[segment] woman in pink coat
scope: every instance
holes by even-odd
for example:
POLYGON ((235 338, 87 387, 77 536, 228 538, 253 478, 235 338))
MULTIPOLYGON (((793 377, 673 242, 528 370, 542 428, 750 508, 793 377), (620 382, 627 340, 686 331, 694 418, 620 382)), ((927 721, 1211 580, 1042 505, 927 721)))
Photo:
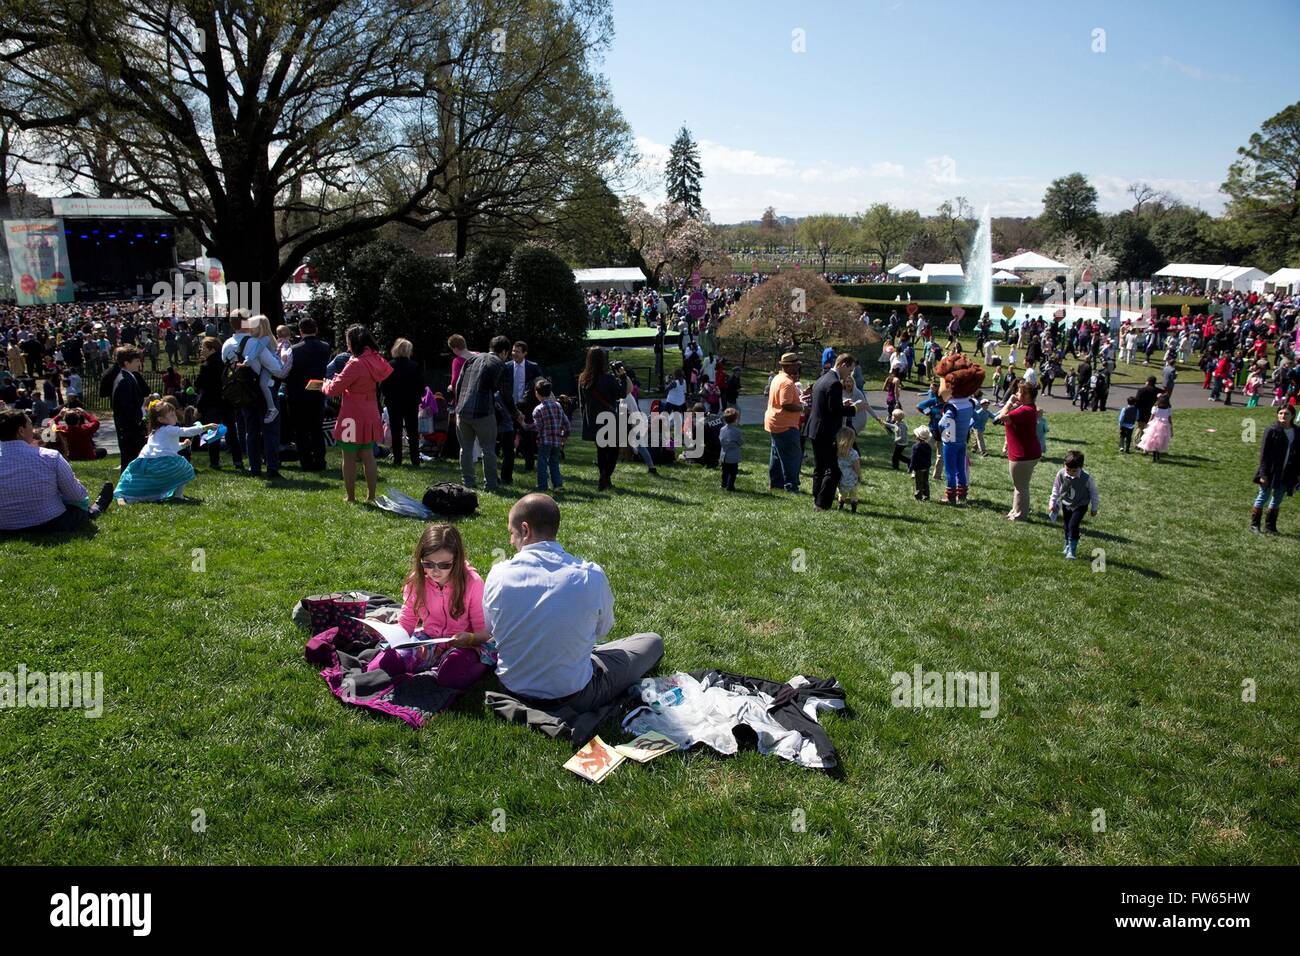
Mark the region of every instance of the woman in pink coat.
POLYGON ((392 373, 392 368, 378 352, 375 341, 363 325, 355 325, 347 328, 346 339, 351 358, 335 377, 322 383, 322 391, 327 396, 341 398, 341 405, 333 433, 342 453, 342 471, 348 502, 355 502, 356 463, 359 455, 364 468, 367 486, 367 503, 373 503, 376 497, 377 467, 374 455, 374 445, 382 439, 383 427, 377 399, 378 385, 392 373))

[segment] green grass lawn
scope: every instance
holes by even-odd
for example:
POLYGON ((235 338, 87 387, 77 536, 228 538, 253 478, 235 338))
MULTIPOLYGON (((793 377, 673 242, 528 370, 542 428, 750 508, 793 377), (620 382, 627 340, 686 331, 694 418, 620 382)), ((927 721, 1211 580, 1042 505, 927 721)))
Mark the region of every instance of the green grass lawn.
MULTIPOLYGON (((240 474, 200 470, 192 504, 111 509, 94 538, 0 542, 2 670, 103 671, 106 701, 99 720, 68 710, 0 710, 0 863, 956 863, 1300 863, 1297 730, 1300 725, 1300 604, 1294 584, 1300 502, 1286 502, 1277 539, 1245 532, 1257 445, 1242 442, 1242 420, 1269 423, 1269 408, 1176 410, 1172 453, 1164 464, 1114 452, 1113 416, 1053 415, 1050 457, 1033 479, 1037 513, 1065 448, 1083 448, 1101 489, 1102 515, 1085 523, 1081 561, 1062 560, 1060 531, 1042 521, 1012 527, 1005 460, 978 460, 966 511, 913 502, 906 475, 888 470, 885 437, 876 430, 863 443, 865 485, 860 513, 813 514, 809 499, 766 495, 766 438, 750 426, 739 494, 723 497, 714 470, 679 466, 656 478, 621 464, 616 495, 596 494, 590 445, 570 447, 560 540, 570 551, 603 564, 617 594, 615 636, 652 629, 667 642, 661 672, 716 667, 783 680, 797 674, 837 677, 847 689, 849 711, 822 717, 841 754, 843 774, 832 776, 749 751, 728 759, 703 749, 622 767, 595 786, 561 768, 572 748, 489 715, 477 691, 420 730, 338 704, 301 653, 306 636, 288 617, 299 596, 357 587, 397 594, 421 524, 345 502, 338 476, 298 477, 277 491, 240 474), (922 670, 998 672, 1001 712, 990 720, 969 709, 900 710, 890 706, 891 672, 922 670), (1245 679, 1257 686, 1256 702, 1241 701, 1245 679), (807 571, 793 572, 794 549, 802 549, 807 571), (206 571, 192 571, 196 549, 204 549, 206 571), (1104 548, 1104 572, 1085 558, 1104 548)), ((485 496, 481 516, 460 522, 475 564, 486 573, 495 549, 508 549, 505 517, 513 496, 485 496)), ((434 472, 382 467, 382 481, 418 496, 434 472)), ((109 462, 75 466, 88 486, 114 476, 109 462)))

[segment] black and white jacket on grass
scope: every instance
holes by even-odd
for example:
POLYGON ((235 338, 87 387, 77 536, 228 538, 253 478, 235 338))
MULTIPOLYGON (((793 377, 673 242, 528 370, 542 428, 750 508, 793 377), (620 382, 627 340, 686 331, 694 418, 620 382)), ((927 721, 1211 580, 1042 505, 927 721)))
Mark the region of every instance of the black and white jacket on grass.
POLYGON ((731 755, 738 751, 737 729, 744 727, 754 734, 760 754, 772 753, 808 768, 831 770, 839 765, 835 747, 816 716, 821 709, 843 710, 846 693, 837 680, 797 676, 784 683, 713 670, 646 678, 629 691, 643 702, 626 716, 622 726, 633 735, 655 730, 676 741, 682 751, 703 742, 719 753, 731 755))

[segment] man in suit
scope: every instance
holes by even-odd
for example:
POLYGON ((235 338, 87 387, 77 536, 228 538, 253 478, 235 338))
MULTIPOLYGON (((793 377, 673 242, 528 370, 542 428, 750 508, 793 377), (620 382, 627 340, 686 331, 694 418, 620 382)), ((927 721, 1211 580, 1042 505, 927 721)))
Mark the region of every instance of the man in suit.
MULTIPOLYGON (((525 427, 518 428, 518 452, 523 458, 526 472, 533 473, 537 450, 537 432, 531 428, 531 408, 534 404, 534 383, 541 374, 540 366, 527 358, 527 343, 517 340, 512 346, 512 360, 507 366, 512 385, 512 396, 516 405, 525 416, 525 427)), ((509 447, 504 447, 501 470, 503 482, 510 483, 513 474, 514 450, 509 447)))
POLYGON ((845 420, 846 413, 843 379, 851 375, 855 359, 846 353, 838 356, 831 367, 818 378, 813 388, 807 424, 807 434, 812 443, 814 460, 813 494, 815 507, 819 512, 831 509, 839 482, 839 471, 836 437, 845 420))
POLYGON ((114 424, 119 447, 120 470, 124 471, 130 463, 138 457, 146 442, 147 436, 144 421, 143 403, 149 391, 141 373, 143 362, 142 352, 132 346, 122 346, 117 349, 115 354, 117 373, 110 386, 111 402, 114 415, 114 424))
POLYGON ((325 446, 322 424, 325 398, 320 391, 306 390, 309 380, 325 378, 326 367, 331 357, 331 346, 317 338, 317 326, 312 318, 304 318, 298 323, 302 339, 291 348, 292 363, 285 381, 286 400, 289 405, 294 441, 299 453, 300 468, 304 471, 324 471, 326 467, 325 446))

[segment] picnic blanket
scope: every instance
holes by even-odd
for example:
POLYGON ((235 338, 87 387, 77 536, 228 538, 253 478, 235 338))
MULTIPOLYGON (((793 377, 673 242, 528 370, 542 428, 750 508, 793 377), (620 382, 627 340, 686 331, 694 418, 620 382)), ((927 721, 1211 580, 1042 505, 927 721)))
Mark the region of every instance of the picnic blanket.
POLYGON ((416 729, 451 705, 464 692, 439 685, 434 671, 425 671, 414 674, 393 676, 381 668, 367 671, 367 666, 380 651, 376 648, 371 648, 354 655, 337 649, 333 653, 334 663, 319 672, 329 689, 342 703, 398 718, 416 729))
MULTIPOLYGON (((381 668, 368 671, 368 665, 381 652, 377 638, 368 628, 353 637, 340 635, 337 628, 330 628, 312 636, 305 646, 304 655, 308 662, 324 665, 320 675, 331 693, 343 703, 397 718, 417 729, 453 703, 464 691, 439 685, 435 670, 394 676, 381 668)), ((400 615, 401 605, 388 596, 362 591, 349 592, 366 600, 365 617, 396 623, 400 615)), ((309 628, 309 618, 300 601, 293 610, 294 622, 305 628, 309 628)))

